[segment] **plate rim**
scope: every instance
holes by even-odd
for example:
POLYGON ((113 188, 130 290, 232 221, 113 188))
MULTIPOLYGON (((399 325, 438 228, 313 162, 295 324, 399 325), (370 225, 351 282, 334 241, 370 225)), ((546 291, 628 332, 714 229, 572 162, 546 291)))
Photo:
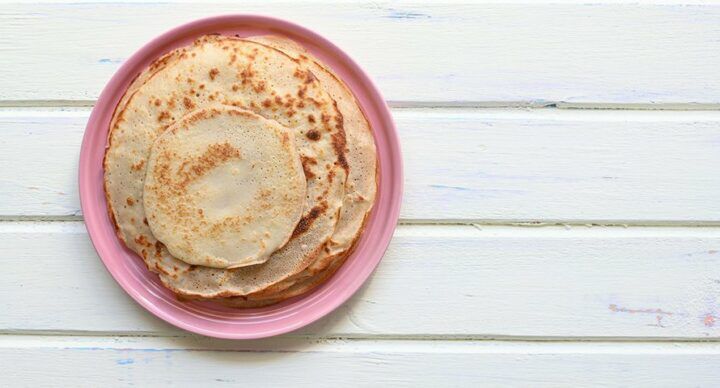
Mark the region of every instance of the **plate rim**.
MULTIPOLYGON (((386 101, 373 81, 361 67, 341 49, 319 34, 307 28, 289 21, 264 15, 234 13, 212 16, 194 20, 175 27, 154 38, 132 54, 118 69, 104 87, 89 117, 84 133, 80 152, 78 172, 79 194, 84 223, 94 248, 110 275, 132 299, 150 313, 172 325, 191 332, 217 338, 232 339, 253 339, 269 337, 293 331, 310 324, 329 314, 352 297, 367 281, 383 257, 398 223, 404 183, 402 153, 395 123, 386 101), (92 152, 98 146, 95 137, 100 136, 106 147, 109 130, 102 128, 104 113, 108 104, 114 109, 120 97, 129 85, 124 79, 135 76, 133 69, 142 64, 148 55, 157 50, 180 41, 182 36, 197 30, 193 35, 197 37, 207 33, 206 29, 214 25, 241 24, 248 21, 263 22, 277 33, 287 37, 287 30, 307 38, 319 47, 327 50, 344 66, 349 67, 364 88, 383 125, 382 134, 387 141, 378 141, 378 133, 373 129, 378 156, 378 193, 367 225, 361 236, 362 241, 369 235, 371 226, 378 230, 375 240, 363 243, 375 245, 373 256, 362 269, 347 281, 345 289, 335 293, 327 292, 314 299, 309 298, 323 286, 291 300, 286 306, 297 306, 298 311, 282 319, 289 321, 285 325, 267 330, 260 329, 263 323, 249 323, 241 330, 234 325, 231 329, 219 330, 195 324, 181 317, 182 313, 173 314, 146 297, 114 264, 115 259, 110 257, 112 250, 101 239, 103 216, 109 221, 106 209, 100 216, 96 210, 90 209, 92 196, 97 190, 96 178, 91 177, 98 166, 93 167, 92 152), (391 166, 384 166, 380 159, 382 147, 386 149, 391 166), (381 204, 381 200, 387 201, 386 212, 382 214, 383 222, 375 220, 380 216, 377 211, 381 204), (391 182, 382 184, 383 177, 390 174, 395 178, 391 182), (301 304, 304 299, 314 303, 301 304), (391 193, 388 198, 382 197, 387 192, 391 193)), ((348 262, 360 253, 356 250, 341 268, 348 266, 348 262)), ((101 202, 107 210, 107 205, 103 194, 101 202)), ((186 306, 183 313, 189 313, 186 306)))

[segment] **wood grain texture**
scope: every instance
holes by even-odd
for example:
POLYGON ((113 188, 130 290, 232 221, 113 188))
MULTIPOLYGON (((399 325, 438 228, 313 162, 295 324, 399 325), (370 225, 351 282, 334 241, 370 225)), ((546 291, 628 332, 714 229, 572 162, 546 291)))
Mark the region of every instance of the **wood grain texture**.
POLYGON ((328 3, 246 1, 217 4, 199 3, 105 3, 5 4, 0 7, 0 86, 0 100, 94 100, 119 65, 151 38, 175 26, 201 17, 226 13, 260 13, 288 19, 317 30, 345 50, 367 70, 388 99, 399 101, 554 101, 632 103, 720 103, 720 95, 720 4, 709 4, 532 4, 391 2, 345 3, 340 7, 328 3))
POLYGON ((715 386, 720 379, 720 275, 720 227, 694 227, 720 222, 720 111, 668 112, 489 109, 450 109, 446 107, 544 106, 606 108, 717 109, 720 103, 720 3, 709 1, 621 4, 615 1, 512 4, 488 1, 454 3, 404 2, 318 2, 262 1, 96 3, 89 0, 11 3, 0 2, 0 106, 32 108, 0 108, 0 339, 0 386, 220 386, 225 385, 354 386, 715 386), (402 218, 409 223, 438 221, 445 225, 402 225, 375 275, 348 303, 317 323, 284 337, 258 341, 227 341, 197 337, 163 323, 134 303, 110 277, 92 247, 81 222, 77 190, 77 159, 89 109, 32 107, 91 105, 119 65, 148 40, 174 26, 201 17, 230 12, 259 13, 290 19, 326 36, 356 59, 395 107, 445 107, 441 109, 393 109, 403 145, 406 179, 402 218), (553 227, 481 226, 476 224, 525 222, 671 224, 679 227, 553 227), (47 217, 55 222, 7 221, 16 217, 27 220, 47 217))
MULTIPOLYGON (((716 269, 720 263, 720 228, 542 228, 447 226, 403 226, 398 229, 387 254, 368 284, 350 301, 328 317, 295 334, 312 336, 474 338, 536 337, 543 338, 716 338, 720 337, 720 283, 716 269)), ((0 273, 0 332, 55 331, 172 335, 180 334, 138 307, 106 273, 79 222, 0 222, 0 260, 5 265, 0 273)))
POLYGON ((379 385, 398 387, 424 387, 531 386, 535 387, 612 386, 654 387, 659 384, 676 387, 714 386, 720 376, 720 369, 711 364, 720 356, 720 344, 559 344, 477 342, 337 341, 322 341, 286 339, 248 342, 217 341, 193 338, 133 338, 1 337, 0 342, 0 363, 4 381, 12 386, 103 386, 152 386, 169 385, 183 387, 240 385, 249 386, 335 387, 340 386, 375 387, 379 385))
MULTIPOLYGON (((720 164, 720 112, 657 112, 545 110, 398 109, 394 111, 403 147, 406 181, 402 218, 406 220, 512 221, 525 220, 572 222, 720 221, 720 181, 717 169, 720 164)), ((7 167, 0 170, 0 216, 64 216, 80 214, 77 186, 77 162, 88 109, 58 110, 0 109, 0 164, 7 167)))

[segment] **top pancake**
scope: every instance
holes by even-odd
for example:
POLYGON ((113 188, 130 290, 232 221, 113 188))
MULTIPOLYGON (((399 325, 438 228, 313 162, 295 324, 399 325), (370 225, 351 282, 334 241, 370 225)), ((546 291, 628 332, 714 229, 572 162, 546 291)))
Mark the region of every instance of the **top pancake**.
POLYGON ((166 55, 148 68, 128 91, 129 95, 121 101, 114 116, 105 161, 105 187, 111 214, 117 224, 119 238, 143 257, 149 268, 159 273, 166 286, 182 295, 207 297, 245 295, 262 289, 304 269, 325 246, 335 228, 343 198, 348 167, 342 117, 332 99, 322 88, 312 71, 281 51, 256 42, 220 36, 204 36, 191 46, 166 55), (303 214, 289 242, 275 253, 263 264, 233 269, 220 269, 190 265, 173 257, 153 235, 147 223, 142 199, 146 166, 153 142, 171 125, 193 109, 219 103, 248 109, 266 118, 274 120, 293 131, 307 181, 307 193, 303 214))
POLYGON ((220 105, 190 112, 160 135, 153 144, 148 163, 143 196, 143 202, 150 228, 154 236, 165 245, 171 254, 186 263, 221 268, 232 268, 262 263, 289 240, 302 214, 305 201, 306 181, 292 132, 277 123, 245 110, 229 106, 220 105))

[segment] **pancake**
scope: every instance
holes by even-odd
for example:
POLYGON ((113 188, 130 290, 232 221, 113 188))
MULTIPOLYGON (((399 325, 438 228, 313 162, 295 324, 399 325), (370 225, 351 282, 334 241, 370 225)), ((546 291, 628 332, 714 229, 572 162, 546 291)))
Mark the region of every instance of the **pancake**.
POLYGON ((233 268, 264 263, 274 251, 285 245, 301 217, 305 200, 306 182, 292 131, 247 110, 221 105, 216 107, 195 110, 180 119, 155 140, 148 161, 143 196, 143 203, 152 234, 165 245, 171 254, 185 263, 220 268, 233 268))
POLYGON ((251 294, 294 275, 309 266, 323 250, 335 229, 345 193, 344 189, 348 171, 343 120, 334 100, 323 90, 315 74, 299 61, 270 46, 241 39, 219 36, 206 36, 199 39, 190 47, 173 52, 160 59, 136 79, 143 83, 129 90, 129 97, 123 99, 116 109, 105 159, 105 186, 110 214, 116 225, 119 236, 129 248, 141 255, 150 269, 158 273, 164 285, 180 295, 208 298, 251 294), (307 192, 303 214, 286 245, 272 254, 266 263, 233 269, 220 269, 188 264, 172 256, 164 245, 155 238, 147 222, 142 199, 146 168, 152 144, 164 131, 191 110, 219 103, 240 107, 277 122, 293 131, 307 183, 307 192))

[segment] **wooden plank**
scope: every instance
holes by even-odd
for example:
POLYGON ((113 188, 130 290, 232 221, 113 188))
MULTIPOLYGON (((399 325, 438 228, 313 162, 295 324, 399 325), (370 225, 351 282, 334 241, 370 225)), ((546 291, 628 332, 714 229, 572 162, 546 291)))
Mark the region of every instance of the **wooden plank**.
MULTIPOLYGON (((605 222, 720 221, 720 181, 717 170, 720 165, 720 112, 655 112, 617 111, 457 109, 396 109, 394 113, 402 142, 406 173, 406 183, 402 216, 405 220, 514 221, 605 222)), ((81 214, 77 192, 77 163, 82 135, 89 110, 79 109, 0 109, 0 166, 0 216, 64 216, 81 214)))
POLYGON ((0 100, 93 100, 121 63, 147 41, 176 25, 205 16, 227 13, 260 13, 288 19, 317 30, 344 49, 368 71, 388 99, 398 101, 555 101, 631 103, 720 103, 720 95, 720 4, 647 4, 527 4, 402 2, 345 3, 338 7, 327 3, 246 1, 216 4, 198 3, 106 3, 102 5, 72 2, 49 4, 28 3, 3 5, 0 9, 0 86, 0 100))
MULTIPOLYGON (((370 337, 374 336, 492 338, 520 337, 563 338, 720 338, 720 281, 715 270, 720 264, 720 228, 650 228, 554 227, 534 228, 512 227, 432 226, 400 226, 382 263, 370 281, 352 300, 325 319, 295 334, 325 337, 370 337)), ((4 265, 0 275, 0 332, 87 332, 174 335, 181 333, 147 314, 126 296, 104 269, 79 222, 0 222, 0 260, 4 265)))
POLYGON ((714 386, 720 377, 720 370, 713 363, 720 355, 720 346, 716 343, 652 344, 524 343, 424 341, 323 341, 284 339, 248 342, 216 341, 193 338, 164 338, 28 337, 4 336, 0 339, 0 362, 4 381, 11 386, 74 386, 79 383, 89 386, 218 386, 233 384, 258 386, 337 387, 352 381, 354 386, 432 387, 520 386, 546 387, 569 386, 621 386, 654 387, 659 384, 676 387, 714 386))

